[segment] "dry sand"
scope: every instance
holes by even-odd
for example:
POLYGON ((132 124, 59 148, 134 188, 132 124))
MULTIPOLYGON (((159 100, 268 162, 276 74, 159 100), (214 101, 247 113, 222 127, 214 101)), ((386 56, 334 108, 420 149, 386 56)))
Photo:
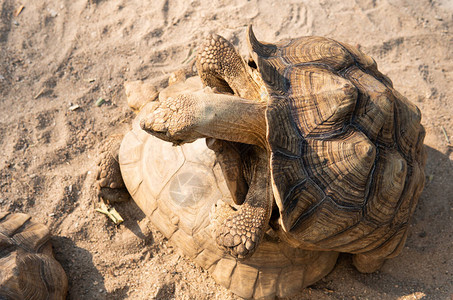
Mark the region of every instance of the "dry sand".
POLYGON ((69 278, 69 299, 237 299, 229 291, 217 285, 208 274, 178 253, 148 221, 133 203, 117 205, 117 209, 127 221, 117 227, 103 215, 95 212, 92 187, 96 150, 107 135, 126 125, 133 117, 126 104, 123 83, 127 80, 148 80, 164 88, 168 74, 180 68, 208 33, 214 32, 225 36, 246 55, 245 27, 252 22, 259 40, 270 41, 305 35, 323 35, 356 45, 375 58, 381 71, 391 77, 397 89, 421 108, 427 133, 426 142, 429 157, 426 169, 427 183, 412 221, 408 241, 401 255, 387 262, 379 273, 367 275, 358 273, 352 266, 350 256, 342 254, 334 271, 320 282, 302 291, 293 299, 451 299, 453 292, 453 192, 452 148, 447 145, 447 136, 453 144, 453 33, 453 0, 417 0, 275 1, 253 0, 246 1, 130 0, 42 0, 24 1, 0 0, 0 205, 3 210, 27 212, 51 228, 55 252, 69 278), (101 97, 108 101, 98 108, 94 103, 101 97), (26 8, 16 17, 13 13, 23 3, 26 8), (74 104, 80 108, 70 110, 74 104))

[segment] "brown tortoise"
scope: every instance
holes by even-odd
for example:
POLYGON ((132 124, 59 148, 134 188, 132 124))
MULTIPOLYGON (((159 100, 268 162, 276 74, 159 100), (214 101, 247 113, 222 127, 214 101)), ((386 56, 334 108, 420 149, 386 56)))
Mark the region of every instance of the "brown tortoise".
POLYGON ((385 259, 393 257, 401 251, 406 238, 408 223, 424 185, 424 167, 426 156, 423 146, 424 130, 420 123, 421 115, 419 109, 395 90, 390 79, 378 71, 375 61, 356 48, 327 38, 310 36, 272 44, 258 42, 249 26, 247 37, 252 60, 247 64, 226 40, 216 35, 210 37, 202 47, 197 59, 198 72, 205 85, 212 87, 217 93, 190 92, 158 100, 141 120, 141 128, 164 140, 180 145, 201 138, 212 138, 209 145, 219 156, 226 155, 229 159, 220 162, 235 202, 240 205, 238 209, 219 209, 216 213, 216 242, 240 258, 248 257, 255 251, 269 222, 283 240, 296 247, 314 250, 330 250, 352 253, 355 266, 362 272, 373 272, 381 266, 385 259), (252 146, 268 166, 263 168, 263 163, 250 164, 247 150, 252 146), (259 173, 260 180, 252 180, 259 173))
POLYGON ((51 299, 65 299, 68 288, 68 283, 66 275, 60 264, 55 260, 50 239, 50 233, 48 228, 44 225, 36 222, 29 215, 22 213, 12 213, 0 211, 0 299, 17 300, 28 299, 32 300, 51 299))

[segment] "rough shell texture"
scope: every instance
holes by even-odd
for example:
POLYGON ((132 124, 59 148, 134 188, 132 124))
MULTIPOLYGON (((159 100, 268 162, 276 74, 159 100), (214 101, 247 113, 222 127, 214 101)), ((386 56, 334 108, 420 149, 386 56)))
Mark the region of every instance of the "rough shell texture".
POLYGON ((177 147, 149 135, 140 129, 138 122, 142 114, 146 112, 146 106, 133 123, 133 130, 124 137, 120 150, 119 158, 124 181, 133 199, 158 229, 186 255, 202 267, 208 270, 217 282, 243 298, 272 298, 290 295, 315 282, 327 274, 334 266, 338 254, 334 252, 319 252, 292 248, 275 237, 268 235, 251 258, 244 261, 239 261, 230 256, 225 249, 218 248, 212 235, 210 215, 215 206, 225 202, 232 203, 231 197, 219 165, 215 163, 214 151, 209 150, 203 140, 177 147))
POLYGON ((34 222, 29 215, 18 213, 13 214, 4 212, 0 212, 0 299, 65 299, 68 286, 67 279, 64 271, 60 264, 55 260, 53 256, 49 230, 42 224, 34 222))
POLYGON ((390 258, 398 254, 404 243, 409 219, 413 212, 424 184, 424 167, 426 156, 423 146, 424 130, 420 123, 421 115, 419 109, 394 89, 390 80, 378 71, 375 61, 354 47, 321 37, 305 37, 274 45, 258 43, 250 29, 249 40, 252 53, 271 96, 267 111, 268 139, 271 151, 271 164, 274 194, 281 213, 280 225, 285 236, 291 243, 310 249, 325 249, 390 258))

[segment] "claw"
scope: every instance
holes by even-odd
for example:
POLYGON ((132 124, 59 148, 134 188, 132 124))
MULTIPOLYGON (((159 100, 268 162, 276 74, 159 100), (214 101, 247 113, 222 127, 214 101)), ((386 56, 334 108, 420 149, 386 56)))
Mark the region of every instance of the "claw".
POLYGON ((216 228, 215 233, 216 241, 219 246, 223 247, 233 256, 239 259, 244 259, 251 256, 256 249, 258 244, 262 237, 262 231, 258 228, 255 227, 254 218, 249 219, 244 217, 247 215, 252 215, 245 212, 243 207, 239 213, 231 215, 233 211, 232 207, 223 203, 216 203, 214 210, 210 213, 214 219, 214 223, 216 228), (225 217, 229 215, 231 217, 225 217))
POLYGON ((162 119, 157 118, 155 114, 151 114, 143 118, 140 122, 140 127, 147 132, 151 134, 157 133, 166 134, 168 130, 167 131, 167 127, 162 119))

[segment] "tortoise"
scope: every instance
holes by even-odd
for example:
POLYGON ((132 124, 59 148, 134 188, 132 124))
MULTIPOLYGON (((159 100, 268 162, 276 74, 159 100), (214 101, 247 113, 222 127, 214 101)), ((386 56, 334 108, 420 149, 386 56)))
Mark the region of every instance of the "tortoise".
POLYGON ((46 226, 35 221, 28 214, 18 213, 0 212, 0 299, 66 299, 68 284, 66 275, 62 267, 54 258, 50 238, 50 232, 46 226))
MULTIPOLYGON (((188 257, 211 274, 217 283, 224 286, 234 293, 245 298, 263 299, 289 296, 314 283, 329 273, 336 263, 338 252, 330 251, 314 251, 295 248, 284 242, 269 228, 263 235, 262 241, 253 256, 244 260, 240 260, 233 256, 224 248, 218 246, 213 237, 215 212, 221 210, 228 211, 234 204, 230 192, 218 161, 220 158, 202 140, 176 147, 153 136, 148 134, 140 128, 140 121, 157 102, 155 98, 163 99, 176 96, 182 92, 195 91, 213 93, 203 88, 200 77, 191 77, 186 80, 184 75, 177 79, 169 78, 173 84, 158 93, 153 85, 140 81, 126 82, 125 87, 128 104, 138 114, 132 123, 132 129, 124 135, 118 134, 111 135, 101 148, 98 164, 97 180, 99 196, 111 202, 126 200, 128 191, 136 203, 160 232, 188 257), (122 189, 126 185, 127 191, 122 189)), ((249 155, 250 163, 259 153, 254 153, 252 148, 249 155)), ((229 152, 222 158, 228 160, 229 152)), ((218 146, 222 142, 213 142, 218 146)))
POLYGON ((406 239, 409 221, 424 185, 424 168, 426 157, 423 141, 425 132, 420 122, 421 114, 418 108, 395 90, 390 79, 378 71, 376 62, 357 48, 325 37, 308 36, 279 42, 275 44, 259 42, 249 25, 247 40, 251 58, 247 63, 227 40, 217 35, 211 35, 201 47, 197 59, 197 68, 204 85, 211 87, 217 93, 193 92, 189 91, 154 102, 140 121, 141 128, 160 139, 180 145, 202 138, 210 139, 216 152, 231 159, 219 160, 235 201, 240 207, 236 209, 221 209, 214 213, 216 242, 234 256, 243 259, 251 256, 259 245, 269 224, 283 241, 294 247, 319 251, 334 251, 352 253, 354 266, 361 272, 373 272, 379 269, 385 260, 400 254, 406 239), (259 155, 257 159, 246 150, 250 148, 259 155), (231 147, 216 147, 217 142, 231 147))

